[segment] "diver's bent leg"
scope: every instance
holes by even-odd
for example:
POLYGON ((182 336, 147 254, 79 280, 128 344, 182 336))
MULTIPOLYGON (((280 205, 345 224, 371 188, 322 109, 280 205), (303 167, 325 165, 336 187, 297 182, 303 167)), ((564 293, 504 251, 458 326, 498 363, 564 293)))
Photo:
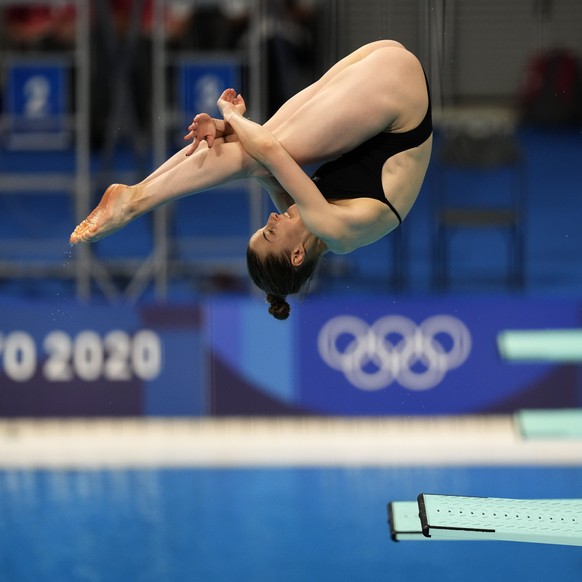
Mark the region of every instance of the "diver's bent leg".
POLYGON ((70 243, 94 242, 109 235, 122 228, 134 219, 152 210, 161 205, 189 194, 195 194, 234 180, 251 176, 258 166, 257 162, 250 157, 238 142, 217 144, 212 148, 203 147, 182 161, 168 168, 165 172, 134 186, 116 184, 109 187, 98 205, 88 217, 75 229, 70 238, 70 243))
POLYGON ((163 174, 177 165, 186 159, 186 152, 190 146, 186 146, 170 157, 143 180, 139 184, 144 184, 159 176, 163 174))
MULTIPOLYGON (((174 154, 167 160, 163 163, 143 180, 138 184, 142 185, 165 173, 184 161, 192 155, 186 155, 191 146, 189 144, 174 154)), ((238 138, 234 137, 230 137, 226 139, 220 138, 215 138, 214 145, 218 145, 227 142, 231 142, 238 141, 238 138)), ((206 144, 200 144, 199 147, 202 148, 206 144)))
POLYGON ((340 71, 323 86, 314 97, 306 102, 286 121, 281 124, 273 133, 293 158, 300 164, 306 164, 333 157, 352 150, 383 130, 402 131, 407 130, 406 123, 411 129, 420 123, 426 112, 428 99, 424 74, 418 59, 402 47, 381 47, 358 61, 340 71))
POLYGON ((331 81, 339 74, 349 67, 357 63, 374 52, 382 48, 390 47, 405 48, 401 44, 396 41, 388 40, 382 40, 369 43, 357 49, 337 62, 316 81, 286 101, 264 125, 270 132, 275 132, 293 116, 298 111, 313 98, 317 99, 318 93, 331 81))

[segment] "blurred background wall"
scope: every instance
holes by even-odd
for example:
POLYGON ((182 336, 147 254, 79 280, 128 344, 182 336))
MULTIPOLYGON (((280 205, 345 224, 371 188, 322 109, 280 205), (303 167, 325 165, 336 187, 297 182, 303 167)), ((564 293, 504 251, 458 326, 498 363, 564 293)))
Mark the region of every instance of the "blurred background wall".
MULTIPOLYGON (((2 0, 0 46, 0 337, 0 416, 298 413, 385 414, 457 411, 454 396, 464 381, 455 373, 477 374, 485 366, 508 381, 489 401, 467 404, 463 412, 511 411, 525 405, 574 406, 581 400, 577 364, 534 364, 519 377, 495 348, 498 335, 509 326, 530 328, 577 327, 581 284, 579 211, 582 98, 580 72, 582 5, 574 0, 464 3, 433 0, 296 1, 94 1, 27 3, 2 0), (357 46, 381 38, 396 38, 420 57, 431 83, 435 129, 434 156, 417 205, 403 227, 386 239, 348 256, 328 257, 314 281, 308 298, 295 302, 292 321, 276 327, 266 314, 261 298, 247 283, 244 255, 248 233, 263 223, 270 207, 259 187, 239 182, 168 205, 97 244, 71 249, 67 235, 89 212, 110 182, 136 183, 181 146, 184 129, 197 111, 212 110, 222 88, 234 85, 246 96, 253 119, 264 120, 288 98, 357 46), (316 345, 326 322, 315 317, 321 304, 332 305, 329 322, 346 310, 368 326, 390 314, 405 317, 416 330, 436 316, 454 317, 454 325, 468 327, 474 355, 454 373, 451 367, 430 390, 414 391, 400 378, 385 380, 372 399, 328 362, 321 376, 310 376, 310 354, 317 354, 317 366, 326 364, 316 345), (302 395, 325 382, 347 382, 345 403, 336 408, 331 395, 321 394, 316 403, 302 395), (545 387, 562 377, 563 395, 553 401, 545 387), (266 333, 276 338, 273 358, 266 357, 266 333), (81 404, 75 391, 82 384, 93 396, 81 404), (236 384, 241 392, 231 403, 221 399, 236 384), (478 313, 491 313, 488 328, 478 313)), ((416 354, 410 368, 417 377, 431 369, 425 354, 416 354)), ((375 378, 383 356, 368 354, 363 373, 375 378)), ((438 349, 448 352, 456 341, 451 333, 438 349)))
POLYGON ((568 546, 529 543, 389 542, 386 502, 415 499, 420 492, 523 499, 575 499, 582 488, 580 452, 582 268, 581 261, 582 138, 579 60, 582 56, 582 3, 576 0, 73 0, 0 0, 0 580, 82 581, 385 580, 466 582, 580 580, 580 554, 568 546), (402 42, 421 59, 431 83, 435 129, 433 156, 421 196, 402 227, 385 239, 349 255, 327 257, 305 298, 293 299, 291 317, 282 323, 269 316, 263 298, 248 285, 244 257, 248 233, 264 221, 270 205, 256 184, 236 183, 170 204, 94 245, 70 248, 68 235, 95 205, 110 182, 136 183, 181 146, 185 127, 199 110, 212 112, 221 89, 234 85, 245 94, 252 119, 264 121, 282 102, 356 47, 385 36, 402 42))

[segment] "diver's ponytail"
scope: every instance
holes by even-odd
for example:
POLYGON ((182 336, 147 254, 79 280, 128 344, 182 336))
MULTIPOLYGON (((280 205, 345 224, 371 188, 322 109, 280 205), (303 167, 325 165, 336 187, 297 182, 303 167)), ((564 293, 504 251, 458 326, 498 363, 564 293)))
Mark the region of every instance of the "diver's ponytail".
POLYGON ((267 302, 270 303, 269 312, 273 317, 280 320, 284 320, 288 318, 290 313, 290 306, 285 300, 284 296, 275 295, 271 294, 267 294, 267 302))

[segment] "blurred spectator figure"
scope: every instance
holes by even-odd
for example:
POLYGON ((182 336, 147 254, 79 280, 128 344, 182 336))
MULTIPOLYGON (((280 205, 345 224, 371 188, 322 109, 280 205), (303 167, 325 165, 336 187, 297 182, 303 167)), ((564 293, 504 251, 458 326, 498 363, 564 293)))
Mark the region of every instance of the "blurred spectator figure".
POLYGON ((7 48, 22 50, 55 50, 71 47, 75 40, 75 10, 72 4, 64 2, 47 5, 8 5, 4 10, 3 18, 4 22, 4 32, 7 48))
POLYGON ((286 101, 304 87, 312 82, 317 72, 313 69, 316 64, 314 56, 314 31, 317 13, 315 0, 263 0, 261 8, 261 17, 258 25, 251 19, 250 8, 254 4, 246 0, 224 0, 222 5, 224 13, 229 22, 229 48, 244 48, 249 40, 249 35, 259 35, 263 53, 266 57, 267 99, 265 115, 269 117, 286 101))
MULTIPOLYGON (((151 125, 152 61, 152 38, 154 23, 154 0, 143 0, 140 5, 139 0, 94 0, 93 7, 94 16, 92 46, 92 93, 93 97, 92 116, 92 130, 93 144, 99 148, 107 137, 106 130, 115 99, 116 84, 124 84, 125 103, 132 108, 131 115, 120 115, 119 124, 129 126, 120 128, 127 138, 139 140, 149 133, 151 125), (99 7, 95 2, 107 2, 99 7), (128 127, 136 122, 137 126, 128 127), (120 75, 120 68, 125 69, 120 75)), ((193 3, 187 0, 166 0, 164 18, 166 42, 169 48, 185 48, 192 27, 193 3)))
POLYGON ((555 48, 537 54, 529 60, 526 68, 524 80, 520 89, 520 107, 523 121, 529 124, 554 128, 579 126, 582 122, 582 67, 578 57, 572 50, 555 48))
MULTIPOLYGON (((213 2, 194 2, 190 0, 165 0, 165 34, 168 49, 180 51, 246 51, 251 35, 258 35, 265 64, 266 101, 264 115, 269 117, 287 100, 302 88, 311 83, 317 74, 314 53, 316 17, 316 0, 261 0, 259 20, 250 12, 258 4, 250 0, 217 0, 213 2)), ((102 147, 112 126, 110 116, 119 105, 119 90, 115 87, 121 84, 126 115, 119 115, 118 133, 129 139, 140 139, 148 136, 151 124, 152 62, 152 36, 154 21, 154 0, 91 0, 91 134, 94 147, 102 147)), ((41 51, 73 47, 75 42, 75 4, 64 1, 49 4, 10 5, 3 10, 2 45, 18 50, 41 51)))
MULTIPOLYGON (((193 12, 193 2, 186 0, 165 0, 165 33, 167 42, 172 45, 181 43, 189 31, 193 12)), ((133 10, 137 0, 109 0, 115 32, 118 37, 123 37, 130 28, 133 10)), ((154 0, 144 0, 142 14, 138 15, 139 21, 138 31, 140 36, 147 39, 151 39, 154 21, 154 0)))
POLYGON ((185 48, 195 51, 227 51, 233 47, 231 40, 231 30, 232 23, 224 9, 222 0, 217 0, 214 2, 197 2, 192 14, 192 26, 184 40, 185 48))

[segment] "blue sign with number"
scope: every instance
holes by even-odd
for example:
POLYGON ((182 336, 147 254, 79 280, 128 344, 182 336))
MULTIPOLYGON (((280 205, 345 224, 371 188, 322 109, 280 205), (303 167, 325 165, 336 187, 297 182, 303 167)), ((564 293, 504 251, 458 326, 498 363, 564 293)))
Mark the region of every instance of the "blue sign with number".
POLYGON ((216 103, 219 97, 225 89, 230 88, 240 91, 240 62, 235 59, 215 59, 206 60, 185 60, 181 62, 179 70, 179 93, 181 114, 187 126, 196 114, 204 112, 214 117, 220 116, 216 103))
POLYGON ((66 137, 69 133, 67 126, 67 117, 69 113, 68 95, 69 91, 68 62, 61 59, 48 59, 40 61, 18 60, 12 61, 8 64, 6 90, 6 116, 8 120, 8 144, 18 149, 38 148, 42 146, 49 147, 59 147, 66 143, 66 137))
POLYGON ((8 114, 16 118, 21 122, 26 122, 32 125, 40 121, 62 117, 66 112, 67 104, 68 80, 64 63, 26 63, 20 62, 11 64, 8 71, 7 87, 8 95, 7 104, 8 114))

